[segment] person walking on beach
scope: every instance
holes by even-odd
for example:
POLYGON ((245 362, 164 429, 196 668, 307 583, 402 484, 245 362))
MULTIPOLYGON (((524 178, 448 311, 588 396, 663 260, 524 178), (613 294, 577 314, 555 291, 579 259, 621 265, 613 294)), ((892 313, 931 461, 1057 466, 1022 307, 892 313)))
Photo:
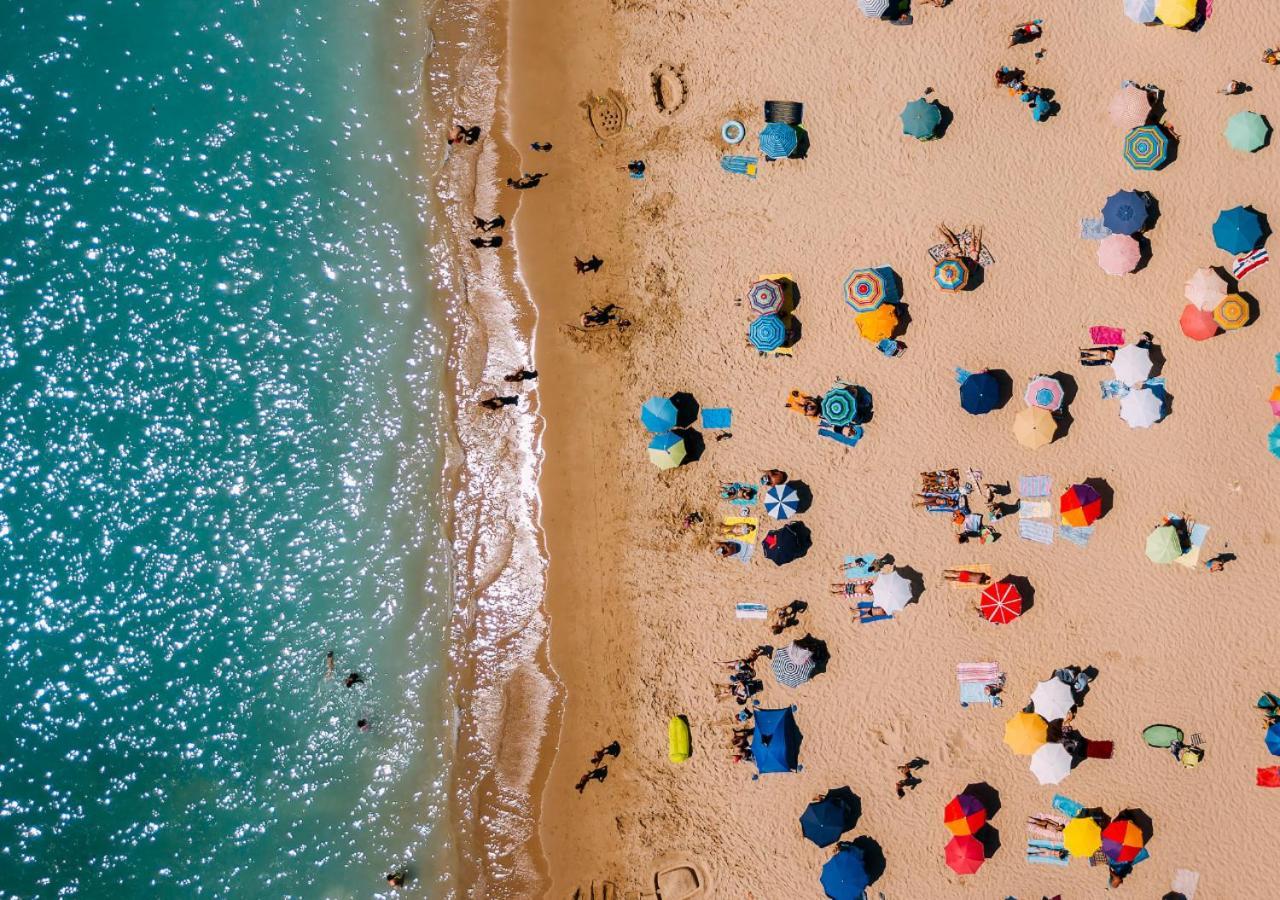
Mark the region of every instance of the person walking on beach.
POLYGON ((503 407, 518 404, 519 398, 515 396, 498 396, 496 395, 480 401, 478 405, 488 410, 497 410, 503 407))
POLYGON ((507 179, 507 185, 515 189, 520 190, 528 189, 537 187, 540 183, 541 179, 546 176, 546 173, 524 173, 519 180, 510 178, 507 179))
POLYGON ((470 239, 472 246, 476 248, 494 248, 502 246, 504 239, 500 236, 495 236, 491 237, 483 238, 478 237, 470 239))
POLYGON ((478 216, 473 216, 474 227, 479 230, 486 233, 492 230, 505 227, 505 220, 503 216, 499 215, 492 219, 486 220, 478 216))
POLYGON ((478 126, 473 126, 465 127, 456 123, 451 130, 447 141, 451 145, 462 143, 469 145, 474 144, 479 138, 481 131, 478 126))
POLYGON ((591 758, 591 762, 592 766, 599 766, 606 755, 617 758, 621 751, 621 745, 616 739, 609 744, 596 751, 591 758))
POLYGON ((530 146, 534 151, 541 152, 550 152, 552 149, 552 144, 547 142, 533 142, 530 146))
POLYGON ((575 785, 575 789, 581 794, 589 781, 598 781, 603 782, 608 774, 608 769, 606 765, 602 767, 597 767, 582 776, 575 785))
POLYGON ((599 270, 603 264, 603 260, 593 254, 588 261, 584 261, 575 255, 574 262, 575 269, 578 274, 593 273, 599 270))
POLYGON ((904 798, 906 788, 913 789, 923 781, 914 774, 914 770, 918 769, 927 764, 927 761, 918 756, 908 762, 897 767, 898 772, 903 776, 895 785, 895 790, 898 798, 904 798))
POLYGON ((515 383, 536 379, 538 376, 537 370, 522 369, 514 373, 504 376, 504 382, 515 383))

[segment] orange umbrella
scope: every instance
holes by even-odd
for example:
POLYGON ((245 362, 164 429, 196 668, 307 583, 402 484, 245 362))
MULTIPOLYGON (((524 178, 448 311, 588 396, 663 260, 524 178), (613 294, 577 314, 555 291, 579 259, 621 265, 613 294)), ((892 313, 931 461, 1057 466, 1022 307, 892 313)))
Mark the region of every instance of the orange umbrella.
POLYGON ((1226 330, 1233 330, 1244 326, 1249 321, 1249 309, 1247 304, 1239 294, 1229 294, 1221 301, 1214 310, 1212 315, 1216 323, 1226 330))
POLYGON ((874 343, 891 337, 898 324, 898 318, 895 307, 891 304, 884 304, 871 311, 859 313, 855 316, 855 322, 862 337, 868 341, 874 343))

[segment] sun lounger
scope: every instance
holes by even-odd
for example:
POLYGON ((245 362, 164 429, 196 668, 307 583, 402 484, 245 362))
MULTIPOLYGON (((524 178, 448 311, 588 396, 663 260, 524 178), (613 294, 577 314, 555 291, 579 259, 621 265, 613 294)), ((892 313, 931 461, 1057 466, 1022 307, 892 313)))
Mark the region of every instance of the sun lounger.
POLYGON ((1083 810, 1082 805, 1060 794, 1056 794, 1053 799, 1052 804, 1054 809, 1060 812, 1069 819, 1078 816, 1083 810))
POLYGON ((726 155, 722 157, 720 162, 722 170, 735 174, 743 174, 755 179, 758 171, 758 158, 749 156, 726 155))
POLYGON ((855 424, 852 436, 836 432, 830 422, 822 420, 817 433, 821 436, 826 437, 850 447, 856 446, 860 440, 863 433, 861 426, 855 424))
POLYGON ((735 604, 735 617, 739 619, 757 619, 764 620, 768 618, 768 608, 765 604, 752 602, 740 602, 735 604))
POLYGON ((987 576, 987 583, 985 584, 974 581, 963 582, 947 580, 947 585, 954 588, 983 590, 991 583, 993 574, 992 567, 986 564, 978 564, 949 567, 965 572, 987 576))
MULTIPOLYGON (((894 618, 892 614, 885 613, 885 614, 864 617, 859 615, 858 622, 861 624, 881 621, 894 618)), ((870 601, 862 601, 857 604, 858 609, 864 609, 868 610, 874 607, 874 602, 870 601)))
POLYGON ((750 525, 751 531, 746 535, 734 535, 734 539, 741 543, 754 543, 759 530, 759 526, 758 519, 754 517, 737 517, 727 516, 722 519, 723 524, 727 526, 734 526, 742 524, 750 525))

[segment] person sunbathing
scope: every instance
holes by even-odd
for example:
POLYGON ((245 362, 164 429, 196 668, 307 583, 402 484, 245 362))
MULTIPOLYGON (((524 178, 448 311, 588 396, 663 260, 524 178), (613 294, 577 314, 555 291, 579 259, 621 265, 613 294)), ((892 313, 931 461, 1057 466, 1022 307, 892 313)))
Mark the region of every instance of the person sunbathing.
POLYGON ((1262 61, 1266 64, 1272 66, 1280 66, 1280 52, 1273 48, 1268 48, 1262 57, 1262 61))
POLYGON ((1098 347, 1079 348, 1079 363, 1084 366, 1094 366, 1107 365, 1113 362, 1116 351, 1116 347, 1098 346, 1098 347))
POLYGON ((1038 827, 1049 831, 1058 832, 1062 832, 1065 826, 1055 820, 1033 815, 1027 818, 1028 825, 1038 827))
POLYGON ((868 596, 872 594, 870 582, 842 582, 830 584, 830 594, 840 596, 868 596))
POLYGON ((788 476, 786 472, 776 469, 762 470, 761 485, 778 486, 787 482, 788 476))
POLYGON ((990 576, 985 573, 958 568, 949 568, 944 570, 943 575, 945 580, 958 583, 968 583, 980 585, 987 584, 990 580, 990 576))
POLYGON ((748 523, 742 522, 734 524, 721 524, 720 529, 721 537, 741 536, 745 537, 751 535, 755 532, 756 527, 748 523))
POLYGON ((721 498, 728 500, 745 500, 750 501, 755 499, 756 493, 755 487, 738 483, 729 483, 721 482, 721 498))
POLYGON ((916 493, 912 503, 913 507, 918 508, 927 506, 945 509, 953 509, 957 510, 960 508, 961 498, 945 496, 936 496, 932 494, 924 493, 916 493))
POLYGON ((1017 26, 1010 35, 1009 47, 1021 44, 1032 42, 1042 34, 1042 29, 1041 20, 1037 19, 1017 26))
POLYGON ((792 390, 786 404, 788 409, 800 412, 808 417, 819 417, 821 413, 820 398, 806 395, 797 390, 792 390))
POLYGON ((1063 859, 1068 859, 1068 851, 1064 848, 1046 848, 1035 846, 1028 846, 1026 851, 1028 856, 1045 857, 1063 859))
POLYGON ((716 541, 712 548, 712 552, 722 558, 735 556, 740 550, 740 545, 734 542, 726 541, 716 541))
POLYGON ((886 610, 878 606, 872 605, 868 607, 850 607, 850 611, 854 613, 859 621, 865 621, 874 618, 889 615, 886 610))

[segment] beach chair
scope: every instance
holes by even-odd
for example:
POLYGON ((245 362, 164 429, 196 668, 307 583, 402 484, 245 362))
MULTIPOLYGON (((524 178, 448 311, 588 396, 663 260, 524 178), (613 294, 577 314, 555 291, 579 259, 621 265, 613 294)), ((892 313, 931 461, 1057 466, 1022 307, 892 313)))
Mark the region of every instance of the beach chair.
POLYGON ((860 440, 863 434, 863 428, 859 425, 854 425, 852 434, 848 435, 834 431, 835 426, 824 420, 820 420, 820 425, 818 431, 819 435, 833 440, 850 447, 856 446, 860 440))
MULTIPOLYGON (((893 615, 888 613, 865 617, 860 615, 858 619, 859 624, 863 624, 893 619, 893 615)), ((858 610, 869 610, 875 606, 874 602, 870 601, 862 601, 857 604, 858 610)))

